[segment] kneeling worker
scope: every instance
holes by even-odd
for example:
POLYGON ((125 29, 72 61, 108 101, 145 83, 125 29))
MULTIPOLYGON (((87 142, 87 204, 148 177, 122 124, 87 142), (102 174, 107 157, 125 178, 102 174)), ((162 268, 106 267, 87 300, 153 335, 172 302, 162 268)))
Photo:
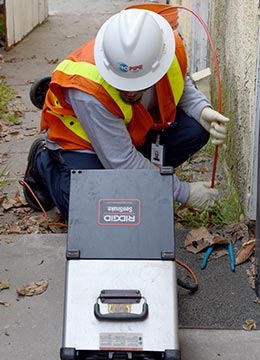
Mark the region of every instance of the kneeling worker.
MULTIPOLYGON (((207 143, 211 133, 215 144, 222 144, 226 135, 226 123, 230 120, 214 110, 208 100, 194 85, 187 73, 187 61, 186 52, 182 40, 161 15, 151 11, 136 9, 128 9, 116 14, 106 21, 98 32, 96 38, 80 47, 59 64, 53 72, 42 113, 41 124, 41 131, 45 133, 45 138, 39 138, 31 146, 24 180, 28 183, 46 210, 56 206, 66 220, 69 210, 70 172, 76 169, 152 169, 159 165, 171 166, 175 168, 184 162, 207 143)), ((189 183, 181 181, 174 175, 174 196, 177 201, 205 210, 212 209, 218 196, 218 190, 210 188, 209 183, 199 182, 189 183)), ((24 192, 29 205, 36 209, 40 208, 26 186, 24 192)))

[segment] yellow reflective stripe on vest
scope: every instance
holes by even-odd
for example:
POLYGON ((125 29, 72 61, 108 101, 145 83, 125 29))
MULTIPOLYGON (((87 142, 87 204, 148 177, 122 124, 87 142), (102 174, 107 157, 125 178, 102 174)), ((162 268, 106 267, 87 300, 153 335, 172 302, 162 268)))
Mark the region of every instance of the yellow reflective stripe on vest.
POLYGON ((123 114, 125 124, 127 127, 132 118, 132 106, 124 102, 119 95, 119 91, 112 87, 102 78, 97 69, 95 65, 85 62, 74 62, 70 60, 65 60, 56 67, 55 71, 57 70, 62 72, 68 75, 75 75, 80 76, 99 84, 106 90, 116 103, 119 107, 123 114))
POLYGON ((46 111, 51 114, 60 119, 64 126, 65 126, 71 131, 84 140, 90 143, 90 140, 81 125, 77 118, 71 115, 59 115, 49 110, 46 111))
POLYGON ((168 78, 171 88, 173 96, 175 101, 175 105, 177 105, 182 95, 184 88, 184 80, 180 66, 178 60, 176 55, 167 73, 168 78))

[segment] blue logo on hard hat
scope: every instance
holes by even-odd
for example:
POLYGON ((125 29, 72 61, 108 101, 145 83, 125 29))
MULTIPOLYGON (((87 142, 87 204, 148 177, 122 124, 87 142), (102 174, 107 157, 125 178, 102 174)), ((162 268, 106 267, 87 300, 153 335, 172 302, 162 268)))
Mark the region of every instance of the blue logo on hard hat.
POLYGON ((135 73, 141 71, 143 68, 143 64, 132 66, 128 66, 127 64, 123 63, 118 63, 118 67, 120 71, 125 73, 129 72, 133 72, 135 73))
POLYGON ((128 65, 127 65, 123 63, 119 63, 118 66, 120 71, 124 72, 128 72, 128 65))

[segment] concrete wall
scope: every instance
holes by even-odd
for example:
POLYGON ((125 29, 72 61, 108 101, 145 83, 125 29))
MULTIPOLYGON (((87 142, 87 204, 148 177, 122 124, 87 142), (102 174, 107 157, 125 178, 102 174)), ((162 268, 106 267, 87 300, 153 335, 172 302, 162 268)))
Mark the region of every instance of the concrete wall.
MULTIPOLYGON (((190 7, 198 13, 207 24, 216 50, 219 65, 221 82, 222 113, 230 118, 229 135, 227 142, 223 147, 223 164, 227 177, 232 181, 236 188, 245 212, 251 220, 256 218, 256 203, 257 181, 257 160, 259 152, 258 145, 258 135, 260 119, 260 39, 259 31, 260 23, 260 0, 209 0, 209 8, 207 3, 195 0, 173 0, 170 5, 182 5, 190 7), (206 15, 204 9, 208 10, 209 20, 206 15)), ((184 36, 190 59, 190 67, 192 72, 197 71, 198 56, 201 52, 201 48, 196 54, 193 49, 199 46, 198 40, 193 41, 194 37, 202 41, 203 46, 207 48, 207 44, 202 38, 190 17, 186 12, 180 9, 179 18, 179 28, 184 36)), ((217 85, 215 67, 211 51, 208 52, 209 65, 212 73, 211 80, 211 99, 214 106, 218 110, 217 85)))
MULTIPOLYGON (((252 208, 252 198, 256 198, 256 191, 255 167, 254 158, 253 154, 257 155, 256 148, 256 136, 257 126, 256 111, 258 104, 256 104, 257 82, 257 72, 259 53, 259 18, 260 12, 259 5, 259 0, 239 0, 233 1, 219 0, 211 1, 211 25, 210 29, 217 52, 221 77, 222 107, 222 112, 231 119, 229 130, 229 135, 225 149, 225 153, 224 160, 226 169, 237 189, 243 206, 246 212, 251 218, 255 217, 254 204, 252 208)), ((216 87, 216 83, 212 83, 212 102, 217 105, 216 87)), ((214 67, 213 62, 210 68, 214 67)))

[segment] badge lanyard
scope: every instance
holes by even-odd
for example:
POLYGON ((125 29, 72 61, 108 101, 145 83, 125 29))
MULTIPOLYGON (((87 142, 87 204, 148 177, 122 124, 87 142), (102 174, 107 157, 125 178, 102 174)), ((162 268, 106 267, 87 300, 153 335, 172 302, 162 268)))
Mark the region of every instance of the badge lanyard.
POLYGON ((153 142, 151 145, 151 162, 155 165, 159 167, 162 167, 164 164, 164 145, 160 145, 160 136, 159 132, 156 136, 156 140, 154 144, 153 142))

